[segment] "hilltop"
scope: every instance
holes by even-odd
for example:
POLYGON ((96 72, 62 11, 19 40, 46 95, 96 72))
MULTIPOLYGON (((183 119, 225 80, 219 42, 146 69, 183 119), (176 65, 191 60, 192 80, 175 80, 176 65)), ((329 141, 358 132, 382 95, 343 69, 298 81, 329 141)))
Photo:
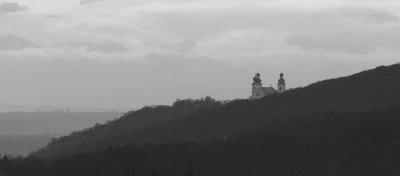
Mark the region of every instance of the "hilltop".
POLYGON ((277 130, 282 126, 290 125, 295 126, 294 122, 307 124, 302 118, 319 114, 348 114, 399 108, 400 102, 400 64, 389 66, 382 66, 346 77, 338 78, 317 82, 303 88, 299 88, 280 94, 271 95, 258 100, 251 101, 247 100, 238 100, 222 106, 222 104, 211 99, 200 101, 181 101, 171 106, 146 107, 140 110, 129 113, 116 120, 106 124, 93 127, 84 131, 76 132, 70 135, 52 141, 48 146, 33 154, 33 156, 48 158, 84 152, 102 151, 110 147, 117 148, 134 144, 160 144, 190 142, 201 143, 214 140, 230 138, 241 134, 259 130, 277 130), (204 107, 197 110, 193 107, 204 107))

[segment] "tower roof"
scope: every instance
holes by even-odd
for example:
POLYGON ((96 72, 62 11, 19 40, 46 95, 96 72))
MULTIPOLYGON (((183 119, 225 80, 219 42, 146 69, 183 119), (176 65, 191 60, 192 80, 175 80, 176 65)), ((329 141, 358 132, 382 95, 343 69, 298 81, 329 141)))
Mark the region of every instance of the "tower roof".
POLYGON ((280 73, 280 79, 278 80, 278 84, 285 84, 285 79, 283 78, 284 74, 282 73, 280 73))
POLYGON ((253 78, 253 84, 261 83, 262 81, 260 78, 260 73, 257 73, 253 78))

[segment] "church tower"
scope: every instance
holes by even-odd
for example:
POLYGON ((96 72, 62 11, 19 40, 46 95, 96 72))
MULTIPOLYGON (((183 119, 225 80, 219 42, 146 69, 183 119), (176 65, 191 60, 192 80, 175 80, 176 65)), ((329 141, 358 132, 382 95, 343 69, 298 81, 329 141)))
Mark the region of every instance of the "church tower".
POLYGON ((262 85, 260 77, 260 73, 258 73, 253 77, 252 90, 252 94, 250 98, 251 99, 257 99, 263 97, 262 90, 262 85))
POLYGON ((278 93, 281 93, 286 91, 286 85, 284 77, 283 79, 284 74, 282 72, 280 75, 280 80, 279 78, 277 86, 278 90, 277 89, 278 93))

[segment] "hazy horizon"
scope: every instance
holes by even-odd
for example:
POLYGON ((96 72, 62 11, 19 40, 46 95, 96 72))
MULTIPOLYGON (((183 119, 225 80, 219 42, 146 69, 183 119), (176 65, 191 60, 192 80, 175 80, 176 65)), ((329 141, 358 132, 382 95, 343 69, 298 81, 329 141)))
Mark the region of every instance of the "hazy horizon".
POLYGON ((293 0, 230 0, 199 1, 169 0, 154 0, 150 1, 136 0, 83 0, 79 1, 57 0, 0 0, 0 81, 0 103, 20 105, 36 105, 105 108, 127 108, 136 109, 146 105, 163 104, 170 104, 178 98, 197 98, 209 95, 219 100, 241 98, 249 98, 252 78, 258 70, 265 85, 276 86, 280 71, 284 72, 288 88, 301 87, 320 80, 345 76, 382 65, 390 65, 399 62, 400 30, 400 2, 389 0, 340 0, 336 1, 322 0, 297 1, 293 0))

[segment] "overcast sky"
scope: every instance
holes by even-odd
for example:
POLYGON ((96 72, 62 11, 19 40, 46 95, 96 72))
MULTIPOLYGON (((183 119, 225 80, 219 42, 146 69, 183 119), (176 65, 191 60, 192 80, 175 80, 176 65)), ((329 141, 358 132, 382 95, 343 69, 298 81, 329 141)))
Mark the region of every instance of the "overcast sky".
POLYGON ((288 88, 304 86, 319 80, 344 76, 381 65, 389 65, 400 61, 400 1, 394 0, 222 0, 17 0, 0 1, 0 102, 14 104, 133 108, 155 104, 170 104, 178 98, 196 98, 209 95, 218 99, 246 98, 250 95, 252 76, 259 70, 264 84, 276 87, 279 73, 284 71, 288 88))

